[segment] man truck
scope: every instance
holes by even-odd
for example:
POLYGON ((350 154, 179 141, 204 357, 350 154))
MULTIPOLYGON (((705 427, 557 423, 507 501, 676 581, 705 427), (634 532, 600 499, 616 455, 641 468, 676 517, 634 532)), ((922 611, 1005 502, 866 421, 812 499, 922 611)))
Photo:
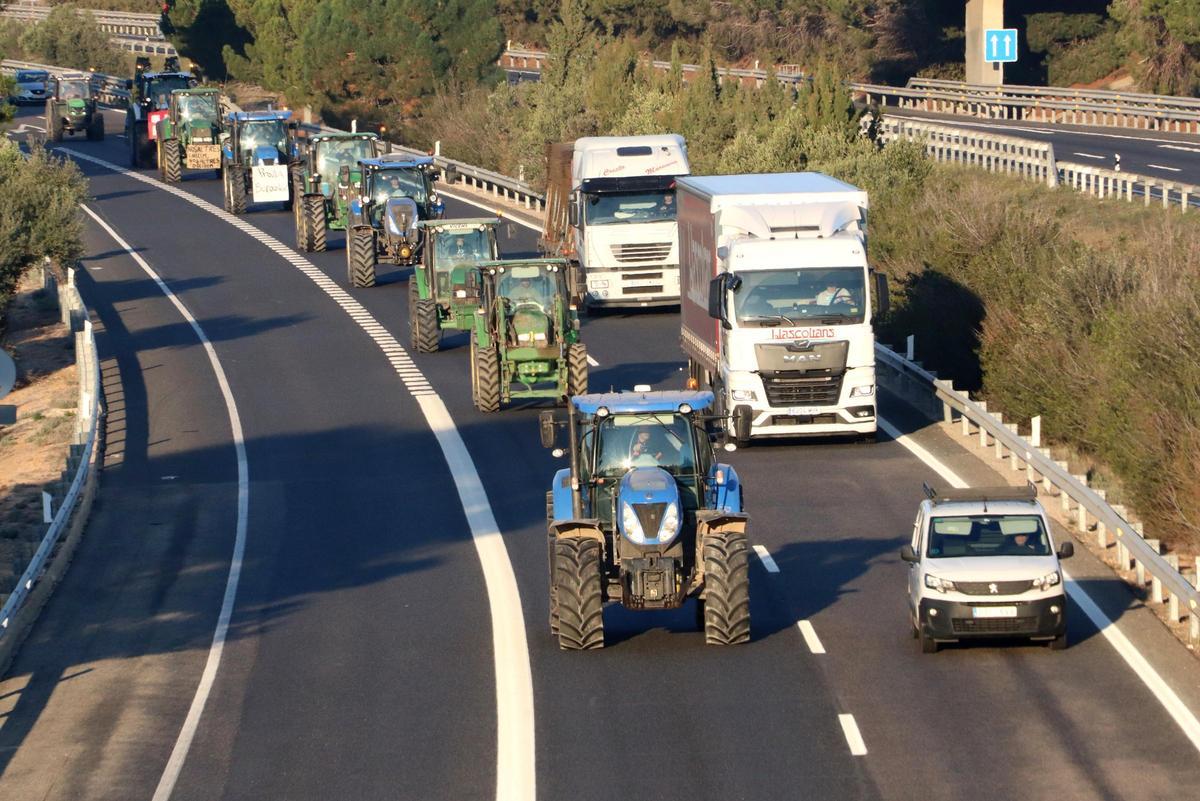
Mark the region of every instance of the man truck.
POLYGON ((689 363, 689 385, 713 390, 719 415, 729 418, 728 430, 740 446, 756 438, 846 434, 872 440, 877 429, 874 342, 870 293, 873 277, 880 314, 887 301, 886 277, 872 272, 866 258, 867 192, 817 172, 680 178, 677 183, 681 256, 681 344, 689 363))
POLYGON ((673 305, 679 302, 679 252, 675 202, 675 178, 691 173, 683 137, 675 134, 621 137, 589 137, 547 146, 547 193, 545 225, 540 244, 545 254, 567 258, 571 263, 570 285, 573 299, 584 306, 640 306, 673 305))

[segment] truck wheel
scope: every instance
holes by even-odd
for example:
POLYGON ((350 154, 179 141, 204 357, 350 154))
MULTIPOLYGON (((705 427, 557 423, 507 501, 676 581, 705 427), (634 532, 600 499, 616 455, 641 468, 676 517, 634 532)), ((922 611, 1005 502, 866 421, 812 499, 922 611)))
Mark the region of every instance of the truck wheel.
POLYGON ((727 645, 748 642, 750 638, 750 614, 748 545, 745 533, 725 531, 712 534, 705 539, 703 550, 705 577, 704 621, 705 640, 707 644, 727 645))
POLYGON ((239 168, 227 166, 225 172, 226 209, 230 214, 240 215, 246 211, 246 190, 244 176, 239 168))
POLYGON ((569 345, 567 357, 568 365, 568 382, 567 393, 569 397, 588 393, 588 374, 589 366, 587 358, 586 346, 582 342, 569 345))
POLYGON ((357 229, 349 229, 347 233, 346 245, 348 277, 348 281, 352 287, 361 288, 368 288, 376 285, 376 274, 377 256, 374 230, 361 231, 357 229))
POLYGON ((495 347, 489 347, 484 349, 476 348, 474 353, 475 363, 475 378, 474 383, 476 408, 480 411, 486 413, 494 412, 499 410, 501 401, 501 379, 498 353, 495 347))
POLYGON ((169 183, 176 183, 182 180, 182 156, 179 139, 168 139, 162 141, 159 158, 160 164, 160 171, 165 181, 169 183))
POLYGON ((409 278, 409 312, 410 342, 413 350, 422 353, 432 353, 438 351, 440 344, 440 331, 437 304, 432 298, 421 299, 415 277, 409 278))
POLYGON ((603 605, 601 582, 601 550, 599 541, 589 537, 559 537, 554 542, 555 589, 558 615, 558 641, 562 650, 589 650, 602 648, 604 644, 603 605))
POLYGON ((93 113, 92 119, 87 130, 87 139, 90 141, 102 141, 105 135, 103 115, 98 110, 93 113))

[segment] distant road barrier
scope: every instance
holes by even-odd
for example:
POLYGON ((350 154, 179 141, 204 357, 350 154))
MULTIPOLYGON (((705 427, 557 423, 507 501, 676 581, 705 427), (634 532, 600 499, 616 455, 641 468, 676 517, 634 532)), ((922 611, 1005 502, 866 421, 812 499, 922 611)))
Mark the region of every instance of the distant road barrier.
MULTIPOLYGON (((98 454, 98 437, 105 414, 102 403, 102 387, 93 328, 75 282, 75 268, 68 268, 66 286, 57 286, 57 294, 64 324, 69 325, 74 334, 79 393, 74 436, 70 445, 63 476, 52 496, 53 517, 37 549, 26 566, 16 585, 0 607, 0 674, 4 671, 22 637, 64 569, 69 553, 80 535, 95 495, 98 454)), ((48 292, 55 292, 56 284, 48 264, 42 267, 44 284, 48 292)))
POLYGON ((1148 599, 1173 627, 1187 620, 1186 640, 1200 645, 1200 573, 1190 580, 1180 572, 1178 554, 1161 555, 1159 540, 1144 538, 1141 524, 1130 522, 1126 509, 1108 504, 1102 491, 1090 487, 1085 476, 1071 475, 1066 462, 1054 461, 1049 450, 1019 435, 1016 423, 1005 423, 1000 413, 988 411, 986 402, 972 400, 967 392, 956 390, 950 381, 941 380, 933 373, 882 344, 875 345, 877 379, 917 409, 946 424, 960 423, 962 436, 977 436, 980 447, 994 448, 997 459, 1007 458, 1011 471, 1024 470, 1026 479, 1039 487, 1049 500, 1057 497, 1063 517, 1071 521, 1079 538, 1084 539, 1091 533, 1105 561, 1140 592, 1148 591, 1148 599))
MULTIPOLYGON (((164 38, 160 26, 161 19, 160 15, 154 14, 79 8, 78 11, 89 14, 100 29, 114 36, 164 38)), ((0 11, 0 16, 27 22, 40 22, 46 19, 52 7, 36 3, 8 2, 0 11)))
POLYGON ((1177 204, 1183 212, 1200 200, 1200 188, 1186 183, 1166 181, 1156 177, 1055 160, 1052 143, 885 115, 878 123, 882 140, 886 143, 901 139, 923 142, 927 154, 938 161, 974 166, 994 172, 1018 175, 1053 186, 1065 186, 1098 198, 1114 198, 1129 201, 1140 198, 1146 206, 1159 201, 1165 209, 1177 204))

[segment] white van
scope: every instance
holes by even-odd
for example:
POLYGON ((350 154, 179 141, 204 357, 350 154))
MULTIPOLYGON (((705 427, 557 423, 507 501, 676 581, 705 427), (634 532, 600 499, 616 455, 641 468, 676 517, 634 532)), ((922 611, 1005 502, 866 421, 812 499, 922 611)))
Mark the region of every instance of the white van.
POLYGON ((901 557, 909 566, 908 597, 913 637, 920 640, 923 653, 935 653, 941 643, 978 638, 1025 638, 1048 642, 1055 651, 1066 647, 1066 598, 1059 560, 1073 556, 1073 543, 1068 541, 1055 550, 1049 520, 1038 498, 1033 484, 1022 487, 935 489, 927 484, 910 540, 901 550, 901 557))

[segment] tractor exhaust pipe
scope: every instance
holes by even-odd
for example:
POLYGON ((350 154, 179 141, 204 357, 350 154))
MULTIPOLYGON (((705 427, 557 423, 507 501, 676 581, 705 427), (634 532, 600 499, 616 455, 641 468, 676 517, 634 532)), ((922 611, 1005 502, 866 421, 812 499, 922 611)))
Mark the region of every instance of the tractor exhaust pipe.
POLYGON ((577 423, 576 414, 569 398, 568 399, 567 406, 569 446, 570 450, 570 465, 572 492, 572 512, 573 518, 579 520, 582 516, 582 500, 579 476, 579 455, 577 435, 577 423))

